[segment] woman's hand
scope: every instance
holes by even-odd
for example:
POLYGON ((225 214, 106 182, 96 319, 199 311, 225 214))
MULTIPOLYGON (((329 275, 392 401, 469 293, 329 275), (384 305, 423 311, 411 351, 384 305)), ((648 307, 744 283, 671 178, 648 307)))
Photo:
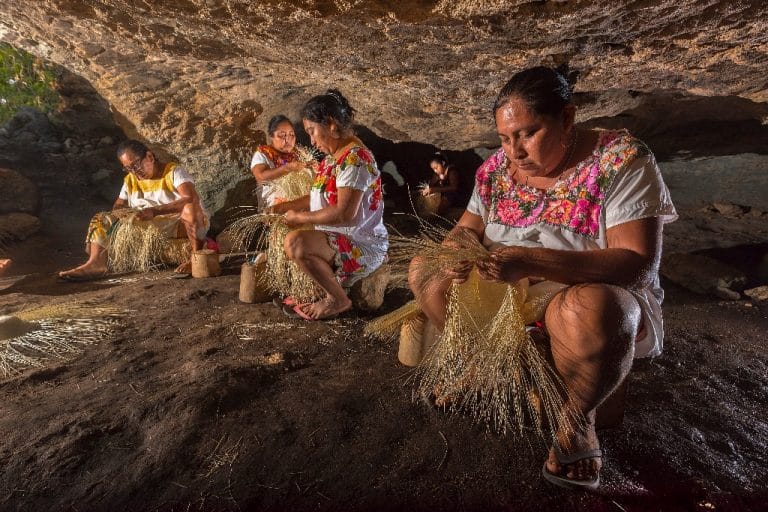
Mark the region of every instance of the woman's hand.
POLYGON ((523 254, 526 248, 516 247, 503 247, 490 252, 489 257, 476 263, 480 276, 485 279, 502 282, 513 283, 518 281, 523 278, 528 277, 528 273, 524 267, 524 263, 523 254))
POLYGON ((466 281, 475 263, 468 261, 464 261, 459 263, 459 264, 452 268, 443 270, 443 274, 446 279, 450 279, 456 284, 460 284, 466 281))
POLYGON ((296 228, 304 224, 306 224, 306 220, 304 218, 303 212, 301 212, 289 209, 285 213, 285 222, 288 227, 292 228, 296 228))
POLYGON ((139 210, 136 214, 136 218, 139 220, 144 221, 152 220, 156 215, 154 208, 150 207, 139 210))
POLYGON ((287 173, 288 174, 292 172, 295 172, 303 170, 306 166, 306 163, 301 161, 295 161, 287 163, 283 166, 287 173))

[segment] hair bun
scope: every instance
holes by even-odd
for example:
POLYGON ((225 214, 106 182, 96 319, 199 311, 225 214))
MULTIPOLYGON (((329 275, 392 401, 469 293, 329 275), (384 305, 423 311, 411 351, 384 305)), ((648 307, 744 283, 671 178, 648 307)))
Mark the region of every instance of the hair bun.
POLYGON ((572 69, 568 63, 564 62, 559 65, 555 68, 555 72, 563 78, 568 85, 570 91, 573 92, 573 90, 579 77, 579 71, 575 69, 572 69))

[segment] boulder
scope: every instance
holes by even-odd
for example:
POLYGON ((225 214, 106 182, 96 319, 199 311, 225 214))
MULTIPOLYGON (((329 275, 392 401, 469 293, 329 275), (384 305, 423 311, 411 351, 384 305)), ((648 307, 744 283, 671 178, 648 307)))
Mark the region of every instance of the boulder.
POLYGON ((12 169, 0 168, 0 213, 17 212, 21 212, 33 214, 38 211, 40 204, 40 197, 36 184, 18 172, 12 169))
POLYGON ((743 272, 717 260, 703 255, 682 253, 673 253, 664 257, 661 268, 661 274, 672 282, 697 293, 712 295, 723 299, 738 300, 741 296, 739 292, 743 289, 748 279, 743 272))
POLYGON ((768 286, 761 286, 753 288, 744 291, 744 294, 750 298, 756 301, 768 301, 768 286))
POLYGON ((355 308, 364 311, 375 311, 383 305, 384 296, 390 277, 390 269, 388 265, 383 265, 369 275, 357 281, 351 288, 349 294, 355 308))
POLYGON ((25 213, 14 212, 10 213, 0 214, 0 242, 18 240, 23 240, 33 235, 40 229, 41 225, 40 220, 35 216, 25 213))

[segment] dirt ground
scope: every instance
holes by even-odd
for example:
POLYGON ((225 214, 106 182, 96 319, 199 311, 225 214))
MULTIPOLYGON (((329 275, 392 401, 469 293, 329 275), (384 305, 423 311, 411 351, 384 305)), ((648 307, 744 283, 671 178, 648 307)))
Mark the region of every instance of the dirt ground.
MULTIPOLYGON (((114 307, 127 311, 107 339, 66 360, 0 381, 0 510, 132 511, 137 510, 301 510, 334 511, 419 510, 461 511, 570 510, 593 511, 766 511, 768 466, 768 304, 746 301, 720 301, 667 284, 665 353, 656 359, 637 361, 630 377, 626 414, 622 426, 600 433, 606 456, 602 485, 598 493, 567 492, 544 482, 539 473, 548 448, 539 439, 518 440, 493 434, 464 416, 448 415, 412 398, 409 370, 396 362, 397 344, 362 337, 363 314, 327 322, 311 323, 286 318, 271 304, 251 305, 238 302, 238 267, 232 264, 220 278, 173 280, 169 271, 123 276, 91 283, 60 283, 54 272, 81 261, 81 240, 90 214, 110 204, 88 192, 87 184, 76 180, 75 168, 88 162, 27 153, 3 158, 42 185, 44 229, 40 234, 8 249, 15 262, 11 274, 28 276, 0 293, 0 314, 43 304, 72 303, 114 307)), ((385 311, 406 301, 406 292, 393 292, 387 296, 385 311)))

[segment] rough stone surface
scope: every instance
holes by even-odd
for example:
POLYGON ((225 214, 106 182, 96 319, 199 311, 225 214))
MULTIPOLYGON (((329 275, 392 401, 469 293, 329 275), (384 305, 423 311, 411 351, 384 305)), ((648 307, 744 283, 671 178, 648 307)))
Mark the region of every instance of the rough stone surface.
POLYGON ((738 291, 743 289, 747 281, 746 274, 726 264, 707 256, 694 254, 668 254, 664 259, 661 268, 662 275, 671 281, 694 292, 713 295, 727 300, 737 300, 741 297, 738 291))
POLYGON ((0 214, 0 242, 15 240, 24 240, 39 231, 41 224, 39 219, 32 215, 24 213, 15 212, 11 213, 0 214))
POLYGON ((38 211, 40 199, 36 185, 30 180, 16 171, 11 169, 0 168, 0 213, 17 212, 21 212, 33 214, 38 211))
POLYGON ((386 289, 389 282, 390 274, 389 266, 385 264, 380 267, 370 275, 357 281, 351 288, 349 294, 355 308, 364 311, 376 311, 382 306, 386 289))
POLYGON ((757 301, 768 301, 768 286, 761 286, 753 288, 744 291, 744 294, 750 298, 757 301))
MULTIPOLYGON (((734 135, 733 124, 741 121, 744 135, 764 135, 768 95, 763 74, 768 64, 768 18, 764 1, 633 0, 585 2, 408 0, 404 1, 310 0, 255 2, 244 0, 130 0, 42 0, 38 2, 0 1, 0 38, 68 67, 88 80, 110 104, 128 135, 139 135, 173 154, 196 175, 206 203, 215 209, 224 205, 226 191, 243 179, 251 146, 264 139, 263 127, 270 116, 281 111, 295 117, 298 107, 311 96, 333 85, 344 91, 358 111, 358 121, 379 136, 396 141, 420 141, 455 150, 497 144, 488 110, 497 91, 514 70, 531 65, 568 63, 580 72, 577 89, 581 121, 609 124, 613 118, 645 134, 664 135, 670 123, 678 127, 711 122, 734 135)), ((663 151, 679 150, 685 139, 658 146, 663 151)), ((694 128, 685 131, 698 138, 694 128)))

